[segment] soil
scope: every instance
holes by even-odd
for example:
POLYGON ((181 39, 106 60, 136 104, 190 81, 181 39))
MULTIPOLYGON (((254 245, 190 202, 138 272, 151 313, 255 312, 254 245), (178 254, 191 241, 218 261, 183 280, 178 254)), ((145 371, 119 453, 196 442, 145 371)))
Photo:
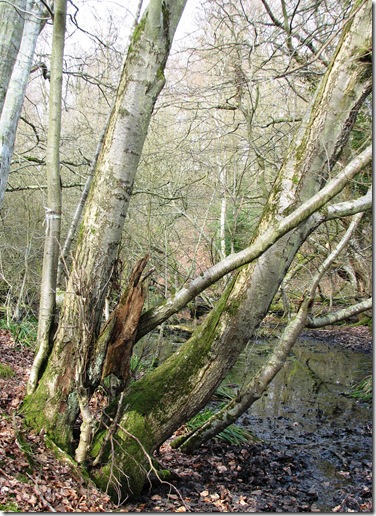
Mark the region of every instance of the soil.
MULTIPOLYGON (((7 378, 0 377, 0 510, 20 512, 320 512, 317 502, 320 489, 328 487, 313 482, 309 453, 289 443, 273 444, 265 442, 234 446, 211 441, 189 456, 172 449, 167 441, 156 454, 157 459, 164 469, 170 470, 171 476, 168 482, 151 475, 149 484, 137 500, 116 505, 93 485, 84 481, 70 465, 57 461, 51 450, 47 448, 43 435, 25 432, 17 412, 24 396, 26 383, 34 352, 24 347, 17 346, 7 332, 0 330, 1 363, 9 365, 15 374, 7 378)), ((346 456, 337 457, 338 474, 349 481, 337 490, 333 503, 327 512, 372 512, 372 466, 370 461, 358 460, 350 448, 346 456)), ((328 330, 311 330, 305 333, 355 350, 371 352, 371 332, 365 327, 336 327, 328 330)), ((371 433, 371 428, 365 426, 362 431, 371 433)))

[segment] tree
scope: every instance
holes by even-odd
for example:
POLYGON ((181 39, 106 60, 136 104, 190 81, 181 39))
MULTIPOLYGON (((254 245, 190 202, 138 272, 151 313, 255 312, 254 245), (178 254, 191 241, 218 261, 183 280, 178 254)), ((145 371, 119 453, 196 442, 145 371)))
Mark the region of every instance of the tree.
POLYGON ((62 204, 61 199, 60 154, 59 150, 61 134, 61 111, 63 64, 66 18, 66 0, 56 0, 54 12, 53 47, 51 61, 51 78, 49 104, 49 120, 47 146, 47 156, 46 160, 47 166, 48 204, 46 208, 46 232, 40 296, 37 345, 38 350, 29 379, 29 390, 34 390, 39 372, 39 368, 48 355, 50 346, 50 336, 53 329, 56 300, 57 276, 60 247, 61 219, 62 204))
MULTIPOLYGON (((0 47, 18 50, 16 58, 15 52, 9 52, 9 58, 4 62, 6 69, 2 81, 2 91, 6 90, 5 98, 0 98, 1 103, 0 132, 0 207, 3 200, 8 178, 11 159, 15 141, 17 127, 24 99, 27 84, 31 68, 37 39, 46 19, 44 14, 45 8, 41 2, 33 0, 28 0, 25 2, 17 2, 11 6, 12 12, 12 18, 17 17, 13 26, 16 30, 13 37, 6 31, 1 33, 0 47), (18 17, 25 18, 25 22, 20 21, 18 17)), ((1 28, 7 28, 6 23, 1 28)), ((6 9, 2 3, 2 10, 6 9)), ((3 49, 3 54, 7 53, 3 49)))
POLYGON ((105 293, 120 241, 127 206, 153 106, 164 83, 163 72, 173 35, 184 4, 153 0, 136 29, 123 71, 116 99, 97 164, 52 351, 36 389, 24 400, 23 413, 27 424, 46 431, 48 438, 87 467, 92 479, 120 500, 139 493, 150 470, 155 469, 151 458, 152 452, 181 425, 202 408, 231 367, 262 320, 297 251, 316 226, 334 214, 345 215, 369 208, 368 198, 331 209, 327 205, 371 159, 370 147, 349 163, 341 173, 338 159, 346 143, 360 107, 371 90, 371 66, 368 54, 371 48, 370 6, 365 2, 356 6, 344 28, 338 47, 321 81, 275 181, 249 248, 227 258, 206 275, 181 290, 160 309, 153 310, 140 318, 144 296, 143 279, 147 258, 142 259, 134 268, 128 288, 107 322, 100 328, 105 293), (140 333, 149 331, 165 317, 196 295, 209 284, 238 266, 242 266, 233 276, 228 286, 210 315, 181 348, 153 371, 135 382, 129 384, 129 364, 133 345, 140 333), (95 421, 90 410, 90 399, 100 382, 106 387, 111 402, 100 422, 95 421), (73 427, 80 413, 82 420, 79 443, 73 440, 73 427), (330 173, 336 176, 324 187, 330 173))

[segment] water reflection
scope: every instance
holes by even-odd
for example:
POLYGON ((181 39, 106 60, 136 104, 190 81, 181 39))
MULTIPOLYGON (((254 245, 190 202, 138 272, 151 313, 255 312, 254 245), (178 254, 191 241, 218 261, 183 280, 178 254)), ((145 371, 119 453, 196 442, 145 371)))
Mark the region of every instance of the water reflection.
MULTIPOLYGON (((294 421, 306 427, 317 426, 317 419, 327 418, 347 421, 349 417, 368 417, 368 406, 358 403, 346 395, 353 385, 372 372, 372 361, 369 354, 362 353, 344 349, 338 346, 306 339, 300 339, 295 346, 285 365, 270 385, 266 393, 251 407, 251 413, 261 417, 292 417, 294 421)), ((233 370, 225 380, 223 384, 239 384, 250 379, 254 373, 262 366, 273 347, 272 343, 259 342, 253 345, 251 352, 247 351, 241 356, 233 370)))

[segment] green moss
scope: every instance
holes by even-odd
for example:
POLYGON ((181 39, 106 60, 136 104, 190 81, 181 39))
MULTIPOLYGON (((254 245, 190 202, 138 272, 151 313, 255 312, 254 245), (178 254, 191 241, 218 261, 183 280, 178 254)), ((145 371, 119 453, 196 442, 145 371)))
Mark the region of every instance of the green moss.
POLYGON ((167 481, 171 480, 173 475, 172 474, 170 470, 164 469, 159 469, 157 470, 158 476, 158 478, 163 481, 167 481))
MULTIPOLYGON (((41 382, 37 390, 32 394, 25 397, 20 410, 20 414, 22 414, 25 426, 33 429, 38 432, 43 429, 52 440, 61 448, 68 452, 71 452, 72 438, 72 429, 66 424, 67 418, 65 413, 55 410, 53 419, 48 419, 45 414, 46 402, 48 398, 48 394, 45 390, 45 385, 41 382)), ((55 395, 59 398, 59 392, 55 395)))
POLYGON ((157 75, 156 76, 158 81, 165 81, 164 69, 164 65, 162 65, 158 68, 157 73, 157 75))
POLYGON ((151 453, 154 439, 152 430, 143 416, 134 411, 128 411, 126 417, 126 421, 127 433, 121 427, 117 432, 114 440, 115 446, 113 453, 110 446, 103 460, 107 461, 102 467, 91 471, 91 477, 99 488, 104 491, 108 492, 114 502, 129 496, 133 498, 140 494, 144 485, 145 479, 145 471, 151 470, 149 460, 144 452, 151 453))
POLYGON ((95 434, 90 452, 90 456, 93 458, 97 457, 98 454, 102 446, 103 441, 107 432, 104 430, 100 430, 95 434))
POLYGON ((18 473, 16 476, 17 481, 24 483, 30 483, 30 480, 28 476, 22 473, 18 473))
POLYGON ((15 374, 14 370, 9 366, 6 364, 0 363, 0 377, 5 379, 13 377, 15 374))
POLYGON ((135 28, 133 34, 131 43, 128 50, 128 57, 133 51, 133 47, 136 45, 140 38, 145 28, 147 17, 147 11, 144 16, 143 16, 138 24, 135 28))
MULTIPOLYGON (((179 392, 179 397, 183 397, 191 392, 192 386, 192 381, 195 381, 197 373, 201 368, 207 364, 211 346, 216 335, 218 322, 227 302, 233 283, 231 283, 221 299, 202 325, 196 331, 188 341, 180 347, 180 349, 154 370, 133 384, 127 397, 127 401, 130 407, 144 416, 154 413, 161 423, 171 418, 166 407, 174 404, 177 392, 179 392)), ((227 311, 233 311, 237 309, 232 305, 227 311)))
POLYGON ((21 512, 20 508, 18 506, 15 502, 11 502, 11 501, 4 504, 0 504, 0 511, 5 512, 21 512))

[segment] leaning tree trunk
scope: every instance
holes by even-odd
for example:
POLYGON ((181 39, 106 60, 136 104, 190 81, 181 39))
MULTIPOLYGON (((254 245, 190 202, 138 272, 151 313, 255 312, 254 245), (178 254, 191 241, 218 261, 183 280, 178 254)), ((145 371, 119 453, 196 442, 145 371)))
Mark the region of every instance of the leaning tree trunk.
POLYGON ((2 111, 4 102, 14 65, 15 64, 21 41, 24 23, 24 12, 26 8, 26 0, 15 0, 11 3, 0 2, 0 116, 2 111))
POLYGON ((24 409, 29 424, 45 428, 55 442, 67 450, 72 451, 72 427, 79 413, 78 385, 83 385, 90 394, 101 379, 101 372, 104 358, 103 354, 94 355, 94 346, 99 334, 106 291, 111 273, 114 268, 135 176, 154 105, 165 82, 164 70, 174 33, 185 5, 185 0, 152 0, 147 10, 135 30, 123 69, 114 104, 98 159, 78 238, 77 246, 51 354, 46 368, 35 392, 25 399, 24 409))
POLYGON ((359 213, 353 217, 353 221, 345 234, 335 249, 322 264, 303 295, 303 300, 297 314, 288 324, 279 338, 271 355, 266 362, 247 384, 242 387, 236 396, 199 428, 185 435, 179 436, 171 445, 186 453, 190 453, 202 444, 222 431, 234 422, 260 398, 274 378, 286 362, 289 353, 295 344, 307 321, 311 307, 314 303, 316 290, 322 277, 349 242, 362 217, 363 213, 359 213))
MULTIPOLYGON (((205 405, 215 389, 230 369, 263 318, 294 256, 310 230, 309 224, 304 224, 283 237, 260 258, 237 273, 216 307, 187 343, 155 371, 131 385, 123 401, 124 416, 118 419, 112 440, 107 442, 101 458, 102 467, 91 472, 99 485, 110 489, 114 497, 139 494, 150 466, 147 454, 151 454, 179 426, 205 405)), ((333 166, 348 138, 360 106, 371 90, 371 66, 363 56, 371 47, 371 27, 370 4, 364 3, 358 13, 347 25, 335 56, 318 89, 316 96, 276 181, 255 238, 275 222, 287 215, 297 206, 317 192, 333 166)), ((97 433, 92 453, 95 457, 105 431, 97 433)))
POLYGON ((44 22, 43 18, 44 6, 40 1, 32 0, 27 0, 25 11, 21 11, 21 15, 25 17, 23 28, 22 37, 17 55, 8 84, 7 90, 3 104, 0 120, 0 208, 2 204, 9 174, 11 161, 15 142, 17 128, 22 108, 37 39, 44 22))

